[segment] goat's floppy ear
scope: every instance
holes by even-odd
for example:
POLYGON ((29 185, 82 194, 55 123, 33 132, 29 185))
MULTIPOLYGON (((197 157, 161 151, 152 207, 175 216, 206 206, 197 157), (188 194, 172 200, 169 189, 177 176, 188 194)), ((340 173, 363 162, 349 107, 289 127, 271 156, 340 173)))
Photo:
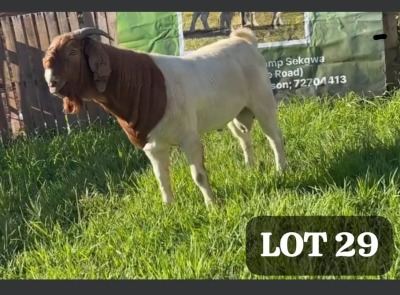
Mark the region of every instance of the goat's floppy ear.
POLYGON ((88 57, 88 61, 90 68, 93 73, 93 77, 96 88, 100 93, 105 91, 109 76, 111 72, 110 61, 108 56, 102 47, 100 43, 90 39, 86 47, 85 52, 88 57))

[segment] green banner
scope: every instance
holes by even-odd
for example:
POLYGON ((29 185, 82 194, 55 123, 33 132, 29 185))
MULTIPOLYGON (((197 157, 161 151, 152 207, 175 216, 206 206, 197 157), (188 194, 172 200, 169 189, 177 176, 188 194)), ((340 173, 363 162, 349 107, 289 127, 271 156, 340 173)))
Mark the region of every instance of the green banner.
POLYGON ((179 15, 175 12, 117 12, 117 37, 119 46, 124 48, 147 52, 151 52, 170 55, 179 55, 181 51, 179 46, 183 43, 180 39, 179 23, 178 19, 179 15))
MULTIPOLYGON (((259 40, 259 49, 265 58, 274 90, 284 95, 291 94, 310 96, 328 94, 332 95, 337 94, 341 95, 351 91, 356 93, 378 95, 386 91, 386 75, 384 39, 374 40, 375 35, 383 34, 383 12, 282 12, 282 26, 273 27, 274 12, 256 12, 258 24, 251 27, 259 40)), ((117 12, 117 34, 119 45, 129 49, 173 55, 181 55, 225 37, 230 33, 220 27, 221 12, 204 13, 196 18, 193 12, 117 12), (204 18, 207 23, 208 29, 204 25, 204 18)), ((233 13, 232 25, 239 28, 241 21, 240 13, 233 13)))
POLYGON ((303 40, 303 44, 282 44, 272 47, 261 48, 261 52, 266 58, 273 87, 282 92, 294 92, 301 95, 342 94, 352 91, 357 93, 378 95, 384 93, 386 82, 385 69, 384 40, 374 40, 373 36, 383 33, 382 13, 377 12, 370 13, 352 12, 348 13, 334 12, 325 13, 321 12, 308 12, 305 18, 305 31, 308 35, 303 40))

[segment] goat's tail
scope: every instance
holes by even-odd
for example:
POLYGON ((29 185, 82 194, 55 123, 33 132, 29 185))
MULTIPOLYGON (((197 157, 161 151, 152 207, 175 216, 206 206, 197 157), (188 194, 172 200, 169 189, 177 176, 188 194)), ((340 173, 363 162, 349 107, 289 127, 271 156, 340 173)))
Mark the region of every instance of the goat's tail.
POLYGON ((258 42, 257 38, 252 30, 248 28, 244 27, 232 31, 230 34, 230 38, 235 37, 241 38, 252 44, 257 47, 258 46, 258 42))

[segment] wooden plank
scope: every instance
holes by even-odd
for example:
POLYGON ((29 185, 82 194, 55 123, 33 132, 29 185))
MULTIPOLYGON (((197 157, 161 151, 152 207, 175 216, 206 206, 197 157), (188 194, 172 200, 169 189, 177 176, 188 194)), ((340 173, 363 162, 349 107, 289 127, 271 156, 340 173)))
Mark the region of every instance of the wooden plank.
POLYGON ((96 18, 95 13, 93 12, 82 12, 84 27, 97 27, 96 18))
POLYGON ((9 110, 11 127, 13 135, 17 135, 24 130, 23 120, 20 117, 20 107, 19 98, 21 95, 19 87, 14 87, 12 79, 13 80, 15 73, 17 73, 17 78, 19 75, 18 70, 18 60, 13 30, 9 17, 0 18, 0 22, 4 39, 4 48, 0 48, 0 58, 3 64, 2 66, 3 70, 3 76, 5 83, 5 90, 7 102, 7 106, 9 110), (4 54, 7 50, 9 60, 7 60, 7 56, 4 54))
POLYGON ((19 12, 0 12, 0 17, 6 17, 24 14, 31 13, 35 11, 31 11, 25 12, 21 11, 19 12))
MULTIPOLYGON (((7 142, 7 141, 10 136, 10 132, 8 128, 7 120, 6 116, 5 109, 1 100, 0 98, 0 143, 4 143, 7 142)), ((4 94, 2 93, 0 95, 1 96, 4 94)))
MULTIPOLYGON (((42 109, 45 114, 52 113, 57 122, 57 127, 60 128, 66 127, 65 115, 62 114, 62 104, 59 99, 55 98, 48 90, 46 83, 43 77, 42 83, 46 85, 43 96, 40 97, 40 101, 42 109)), ((45 14, 41 12, 34 14, 34 20, 36 24, 38 38, 39 40, 39 44, 38 48, 40 48, 42 52, 42 57, 44 51, 46 51, 50 44, 50 41, 46 24, 45 14)))
MULTIPOLYGON (((5 85, 6 81, 4 73, 5 56, 4 51, 3 40, 4 39, 0 38, 0 139, 4 144, 11 135, 11 129, 8 123, 7 117, 8 111, 5 90, 5 85)), ((1 29, 1 25, 0 28, 0 37, 2 34, 1 29)))
POLYGON ((108 27, 108 31, 109 35, 115 40, 110 42, 111 45, 115 46, 118 44, 117 35, 117 25, 116 12, 106 12, 107 23, 108 27))
POLYGON ((25 37, 24 28, 22 22, 22 15, 12 16, 11 18, 13 25, 15 34, 16 46, 16 51, 18 56, 19 68, 19 74, 15 73, 15 77, 16 86, 20 88, 21 96, 20 95, 21 108, 23 115, 25 125, 28 132, 41 131, 45 131, 45 124, 40 105, 38 102, 37 91, 33 84, 33 78, 34 74, 32 71, 31 63, 28 57, 28 52, 25 37))
MULTIPOLYGON (((10 135, 10 132, 7 120, 6 111, 5 104, 4 106, 3 99, 5 102, 5 95, 3 87, 3 82, 4 78, 2 76, 1 69, 0 71, 0 139, 2 143, 6 142, 10 135)), ((2 41, 0 38, 0 43, 2 43, 2 41)))
POLYGON ((0 61, 1 65, 0 72, 2 73, 4 81, 2 92, 2 101, 5 114, 8 126, 9 134, 12 137, 15 131, 12 125, 13 123, 11 119, 13 116, 12 112, 12 108, 10 108, 9 103, 10 100, 14 99, 15 95, 15 93, 12 87, 11 80, 9 74, 9 68, 7 64, 7 62, 5 58, 3 60, 2 55, 4 56, 4 52, 0 52, 0 61))
POLYGON ((56 17, 54 12, 47 12, 43 15, 45 15, 45 18, 47 26, 49 37, 50 43, 54 38, 60 34, 56 17))
POLYGON ((68 20, 70 25, 71 31, 78 30, 80 28, 79 23, 78 17, 76 12, 69 12, 67 13, 68 17, 68 20))
POLYGON ((69 26, 69 22, 68 21, 66 12, 56 12, 58 22, 60 33, 66 33, 71 31, 69 26))
MULTIPOLYGON (((107 33, 108 33, 108 27, 107 23, 106 14, 105 12, 96 12, 97 20, 97 27, 107 33)), ((101 36, 100 39, 101 42, 106 44, 110 44, 110 39, 107 38, 103 36, 101 36)))
POLYGON ((48 48, 50 44, 49 42, 49 38, 48 34, 45 20, 44 13, 40 12, 40 13, 34 13, 36 25, 38 33, 40 48, 44 51, 48 48))
POLYGON ((32 14, 27 14, 23 16, 23 20, 26 33, 28 58, 30 62, 33 76, 32 82, 36 92, 37 102, 42 112, 43 119, 46 124, 46 128, 56 128, 56 118, 54 114, 54 110, 47 111, 49 105, 53 105, 45 102, 51 99, 48 94, 48 90, 44 76, 44 71, 42 63, 43 53, 40 47, 38 39, 38 35, 35 29, 35 24, 33 19, 32 14))

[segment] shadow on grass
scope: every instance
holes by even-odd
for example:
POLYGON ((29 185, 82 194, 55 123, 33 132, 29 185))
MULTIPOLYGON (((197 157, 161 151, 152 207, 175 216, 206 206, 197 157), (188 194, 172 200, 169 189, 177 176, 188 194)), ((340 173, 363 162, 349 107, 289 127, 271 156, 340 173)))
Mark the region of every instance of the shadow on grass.
POLYGON ((316 192, 334 187, 344 189, 348 189, 352 192, 356 192, 359 180, 363 180, 368 188, 381 184, 385 184, 392 183, 396 185, 400 185, 400 173, 397 171, 400 166, 400 137, 396 137, 396 141, 391 144, 371 144, 366 140, 361 147, 352 149, 348 148, 327 163, 325 167, 321 164, 319 176, 306 178, 299 183, 294 180, 283 178, 278 180, 280 189, 293 189, 299 192, 304 193, 316 192))
POLYGON ((149 164, 143 152, 133 147, 117 124, 99 123, 91 126, 82 131, 77 129, 70 134, 46 135, 30 139, 17 140, 6 147, 0 148, 0 248, 0 264, 5 265, 17 254, 31 246, 39 240, 41 244, 51 242, 45 235, 40 235, 34 228, 42 227, 49 230, 57 224, 65 232, 83 216, 78 211, 79 200, 83 197, 90 198, 93 193, 107 197, 111 190, 114 194, 125 193, 128 187, 130 193, 135 186, 136 180, 135 175, 140 174, 149 164))

